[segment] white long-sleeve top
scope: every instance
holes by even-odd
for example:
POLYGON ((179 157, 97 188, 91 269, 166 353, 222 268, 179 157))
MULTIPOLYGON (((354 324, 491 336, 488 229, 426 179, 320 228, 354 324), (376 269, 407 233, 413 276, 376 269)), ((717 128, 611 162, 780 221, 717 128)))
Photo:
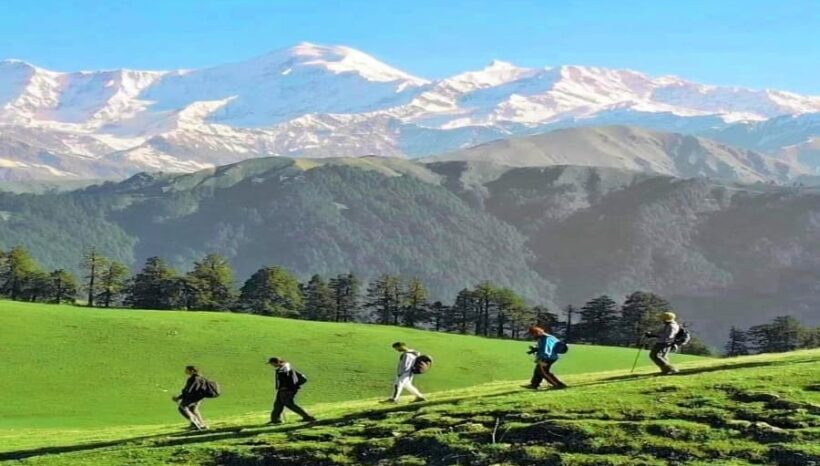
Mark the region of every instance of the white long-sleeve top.
POLYGON ((401 377, 405 375, 412 374, 413 369, 415 361, 421 353, 411 349, 408 349, 402 353, 399 359, 397 370, 397 376, 401 377))
POLYGON ((666 323, 662 331, 658 336, 659 340, 658 341, 665 344, 670 345, 675 343, 675 338, 680 330, 680 326, 676 321, 672 321, 666 323))

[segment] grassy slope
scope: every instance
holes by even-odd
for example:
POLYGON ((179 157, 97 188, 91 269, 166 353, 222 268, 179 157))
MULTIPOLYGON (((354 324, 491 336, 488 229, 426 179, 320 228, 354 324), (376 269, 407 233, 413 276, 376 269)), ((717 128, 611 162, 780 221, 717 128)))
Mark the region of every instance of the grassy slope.
POLYGON ((170 426, 119 428, 85 432, 41 431, 39 439, 74 445, 70 447, 0 453, 0 459, 22 458, 25 464, 42 465, 94 464, 99 465, 141 464, 320 465, 363 464, 386 465, 460 464, 465 465, 527 465, 538 464, 593 465, 729 464, 811 465, 820 460, 820 349, 779 355, 766 355, 726 360, 709 360, 686 363, 682 375, 671 377, 653 377, 646 368, 631 376, 626 371, 568 376, 572 389, 561 391, 526 392, 509 383, 494 383, 462 390, 440 393, 432 403, 386 407, 367 401, 320 405, 314 409, 324 420, 313 426, 294 424, 273 428, 259 426, 260 415, 223 419, 208 433, 173 433, 170 426))
MULTIPOLYGON (((442 334, 383 326, 308 322, 232 314, 153 311, 93 310, 64 306, 36 305, 0 301, 0 398, 0 430, 20 428, 70 428, 173 423, 179 419, 169 398, 184 384, 183 366, 193 363, 201 366, 205 374, 220 382, 225 393, 217 400, 207 402, 205 411, 211 418, 265 410, 271 402, 272 382, 270 368, 264 364, 270 354, 287 357, 310 378, 302 399, 307 405, 388 395, 397 356, 389 345, 400 339, 436 357, 436 368, 419 383, 422 390, 433 391, 466 387, 497 380, 515 380, 527 377, 531 369, 525 343, 442 334)), ((557 369, 565 374, 625 368, 631 366, 634 350, 576 345, 557 369)))

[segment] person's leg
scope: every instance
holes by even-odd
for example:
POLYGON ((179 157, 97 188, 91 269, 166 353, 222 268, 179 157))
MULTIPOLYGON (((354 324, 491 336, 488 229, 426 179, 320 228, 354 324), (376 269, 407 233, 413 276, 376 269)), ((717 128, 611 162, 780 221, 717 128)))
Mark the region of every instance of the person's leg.
POLYGON ((544 377, 551 386, 558 388, 565 388, 566 386, 556 375, 550 371, 555 361, 548 361, 542 366, 544 374, 543 373, 544 377))
POLYGON ((674 373, 678 372, 676 368, 671 364, 668 358, 670 353, 672 349, 672 345, 665 345, 657 354, 657 358, 665 374, 674 373))
POLYGON ((392 395, 391 400, 395 402, 398 402, 405 387, 406 382, 407 378, 403 376, 397 379, 394 385, 394 390, 392 395))
POLYGON ((533 388, 538 388, 541 384, 543 380, 543 376, 540 365, 537 361, 533 371, 532 379, 531 377, 530 386, 533 388))
POLYGON ((297 392, 288 392, 283 398, 283 404, 289 409, 295 413, 301 416, 304 421, 311 421, 316 420, 302 408, 296 404, 295 399, 297 392))
POLYGON ((663 350, 665 346, 661 343, 656 343, 652 348, 649 356, 652 361, 660 368, 663 373, 667 372, 665 365, 665 363, 659 355, 663 350))
POLYGON ((193 416, 197 419, 199 428, 201 429, 205 429, 208 427, 201 414, 200 407, 202 400, 192 404, 190 408, 189 408, 193 416))
POLYGON ((427 398, 414 386, 413 381, 413 375, 409 375, 405 383, 404 388, 414 396, 416 401, 423 401, 427 398))
POLYGON ((284 420, 284 404, 282 400, 283 398, 283 391, 277 391, 273 407, 271 414, 271 419, 270 419, 272 423, 282 423, 284 420))
POLYGON ((192 427, 200 428, 201 425, 197 417, 191 410, 192 403, 181 402, 178 408, 179 412, 190 422, 192 427))

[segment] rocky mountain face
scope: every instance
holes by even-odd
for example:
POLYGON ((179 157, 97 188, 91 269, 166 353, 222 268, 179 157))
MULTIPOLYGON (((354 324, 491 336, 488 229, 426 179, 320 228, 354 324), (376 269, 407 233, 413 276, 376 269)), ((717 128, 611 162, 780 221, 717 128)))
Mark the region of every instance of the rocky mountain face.
POLYGON ((716 139, 816 167, 816 125, 801 134, 782 138, 783 144, 769 142, 782 130, 777 119, 820 113, 820 97, 785 92, 704 85, 669 76, 653 77, 634 71, 577 66, 525 68, 497 60, 483 69, 438 80, 426 80, 389 66, 360 51, 340 46, 323 46, 305 43, 245 61, 196 70, 152 71, 127 70, 56 72, 16 60, 0 61, 0 180, 121 178, 143 170, 188 172, 258 157, 277 156, 327 157, 369 155, 415 157, 439 154, 514 135, 529 135, 563 127, 628 125, 687 134, 708 133, 716 139), (808 144, 804 150, 791 147, 808 144))
POLYGON ((310 273, 335 274, 353 270, 367 280, 385 272, 420 277, 430 284, 434 297, 449 299, 460 289, 486 279, 516 289, 532 301, 556 307, 580 303, 605 292, 618 299, 635 290, 655 291, 669 298, 702 337, 719 344, 731 324, 747 326, 789 312, 812 324, 819 324, 820 280, 820 189, 738 183, 701 178, 685 179, 620 169, 570 166, 511 167, 483 161, 413 162, 394 158, 292 159, 282 157, 252 160, 186 175, 142 175, 73 192, 20 195, 0 192, 0 249, 22 244, 50 267, 75 268, 82 250, 91 245, 136 267, 148 256, 162 255, 181 268, 208 252, 220 252, 230 258, 242 280, 263 265, 282 264, 306 279, 310 273))

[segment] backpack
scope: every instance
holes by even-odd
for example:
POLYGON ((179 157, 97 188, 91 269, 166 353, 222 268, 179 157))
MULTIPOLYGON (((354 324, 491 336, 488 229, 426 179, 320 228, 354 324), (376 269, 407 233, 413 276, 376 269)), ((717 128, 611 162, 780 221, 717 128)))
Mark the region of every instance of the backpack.
POLYGON ((308 380, 306 376, 302 373, 298 371, 294 370, 294 372, 297 378, 296 387, 300 387, 306 383, 308 382, 308 380))
POLYGON ((413 374, 423 374, 427 372, 432 367, 433 361, 431 357, 427 355, 420 355, 415 359, 412 370, 413 374))
POLYGON ((207 398, 216 398, 220 396, 221 392, 220 386, 215 380, 205 379, 205 383, 202 395, 203 395, 207 398))
POLYGON ((568 352, 569 348, 568 344, 566 342, 559 340, 559 341, 555 343, 554 350, 555 353, 560 354, 564 354, 568 352))
POLYGON ((689 331, 685 327, 681 326, 674 338, 674 344, 680 346, 686 345, 690 342, 692 337, 689 331))

